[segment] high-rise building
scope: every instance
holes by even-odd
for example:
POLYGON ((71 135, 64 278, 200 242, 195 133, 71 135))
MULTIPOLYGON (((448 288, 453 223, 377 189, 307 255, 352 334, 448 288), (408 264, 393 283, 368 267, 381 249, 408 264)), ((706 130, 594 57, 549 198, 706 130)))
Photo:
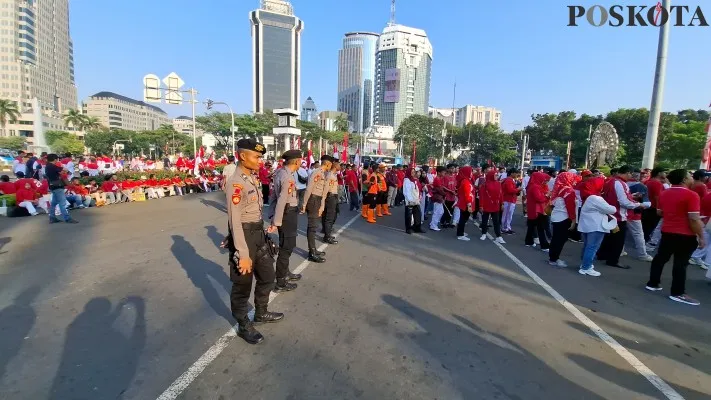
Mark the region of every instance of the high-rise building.
POLYGON ((173 122, 163 110, 157 107, 138 100, 132 99, 115 93, 104 91, 92 95, 83 105, 83 113, 89 116, 96 117, 104 127, 135 131, 156 130, 162 125, 168 125, 172 126, 173 122))
POLYGON ((67 129, 61 115, 69 109, 77 108, 77 92, 74 76, 73 44, 70 36, 69 25, 69 7, 68 0, 37 1, 33 0, 0 0, 0 82, 0 98, 16 102, 22 114, 16 123, 7 123, 4 129, 0 127, 3 136, 26 136, 31 143, 36 130, 67 129))
MULTIPOLYGON (((187 135, 192 136, 193 132, 193 124, 192 117, 186 116, 178 116, 172 120, 172 126, 176 131, 187 135)), ((196 136, 202 136, 205 132, 198 128, 196 131, 196 136)))
POLYGON ((339 118, 342 118, 347 120, 348 116, 346 113, 338 111, 324 111, 319 114, 319 123, 321 128, 325 131, 337 131, 336 123, 339 118))
POLYGON ((473 124, 478 124, 487 125, 485 124, 490 123, 501 126, 501 111, 492 107, 467 105, 457 110, 457 126, 463 127, 470 123, 473 124))
POLYGON ((292 6, 288 0, 262 0, 261 8, 250 13, 250 18, 252 38, 253 80, 253 112, 262 113, 267 110, 284 109, 298 110, 300 101, 300 74, 301 34, 304 27, 303 22, 294 15, 292 6))
POLYGON ((374 124, 392 126, 396 132, 401 122, 407 117, 414 114, 427 115, 428 111, 430 92, 432 56, 433 52, 430 42, 424 30, 392 24, 385 28, 378 41, 378 46, 376 58, 376 70, 374 124))
POLYGON ((319 116, 317 107, 315 103, 311 97, 308 97, 306 101, 302 104, 301 115, 300 119, 307 122, 318 123, 319 116))
POLYGON ((458 109, 446 108, 440 108, 428 107, 428 113, 429 117, 439 119, 451 125, 455 125, 458 113, 458 109))
POLYGON ((344 34, 343 47, 339 52, 338 97, 337 109, 348 114, 348 118, 356 132, 363 132, 373 124, 373 101, 376 64, 376 52, 379 35, 375 33, 363 32, 353 32, 344 34))

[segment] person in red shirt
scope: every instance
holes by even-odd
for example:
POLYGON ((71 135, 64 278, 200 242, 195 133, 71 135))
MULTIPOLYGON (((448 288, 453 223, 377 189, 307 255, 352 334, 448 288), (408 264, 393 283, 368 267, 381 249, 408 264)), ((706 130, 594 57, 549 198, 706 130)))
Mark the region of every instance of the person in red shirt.
POLYGON ((657 211, 658 200, 661 194, 665 190, 664 183, 666 180, 666 173, 667 169, 661 167, 652 168, 650 179, 646 183, 648 195, 651 206, 642 212, 642 223, 645 242, 650 242, 651 236, 661 218, 658 214, 657 211))
POLYGON ((516 169, 512 169, 508 171, 507 176, 502 183, 503 204, 502 227, 502 233, 507 234, 514 234, 511 224, 517 201, 521 189, 517 183, 520 175, 520 171, 516 169))
POLYGON ((444 214, 444 206, 445 192, 443 180, 446 168, 439 165, 436 169, 437 176, 433 179, 432 188, 432 195, 431 200, 433 204, 433 212, 430 224, 430 230, 436 231, 440 231, 439 224, 444 214))
POLYGON ((539 171, 533 173, 526 187, 527 229, 525 240, 525 245, 529 247, 535 247, 534 236, 534 230, 537 232, 541 248, 545 251, 548 251, 549 245, 545 231, 545 226, 548 220, 545 210, 549 202, 549 195, 547 189, 547 182, 551 179, 549 175, 539 171))
POLYGON ((10 179, 8 175, 3 175, 1 176, 0 177, 0 193, 3 194, 7 195, 8 194, 12 194, 16 193, 17 189, 14 182, 10 182, 10 179))
POLYGON ((81 184, 79 178, 73 178, 70 183, 70 184, 66 186, 66 197, 69 202, 75 207, 82 208, 90 206, 91 202, 91 198, 88 194, 88 190, 81 184))
POLYGON ((454 205, 457 200, 457 176, 455 172, 457 165, 455 164, 449 164, 447 167, 447 171, 442 178, 443 184, 443 188, 445 192, 444 204, 445 210, 441 222, 442 227, 450 228, 455 226, 453 222, 454 210, 454 205))
POLYGON ((460 218, 457 224, 457 240, 470 241, 464 231, 466 223, 469 219, 470 215, 473 210, 474 196, 474 191, 471 179, 473 172, 472 166, 464 166, 459 171, 457 177, 458 186, 456 207, 460 210, 460 218))
POLYGON ((686 271, 689 259, 696 248, 704 248, 706 244, 703 232, 704 227, 700 215, 700 197, 689 189, 692 182, 691 176, 686 169, 679 169, 669 172, 668 179, 672 186, 660 196, 658 204, 658 211, 663 217, 661 230, 662 234, 657 253, 652 262, 650 272, 650 277, 645 289, 652 291, 661 291, 661 275, 665 264, 674 256, 672 282, 669 299, 691 305, 699 305, 700 303, 685 293, 686 271))
POLYGON ((496 169, 492 168, 487 171, 484 179, 484 183, 480 184, 478 192, 479 194, 480 205, 482 212, 482 220, 480 225, 482 234, 479 240, 486 240, 487 231, 489 219, 492 219, 494 230, 496 237, 495 241, 500 244, 506 244, 501 235, 501 224, 500 215, 503 199, 502 185, 498 178, 496 169))
POLYGON ((106 197, 107 204, 112 204, 121 202, 122 198, 120 183, 117 180, 116 175, 109 175, 107 180, 104 181, 100 189, 105 193, 106 197))
POLYGON ((707 195, 708 191, 707 184, 709 180, 708 175, 708 171, 701 169, 695 171, 692 176, 693 178, 693 183, 690 189, 695 192, 699 195, 700 199, 702 199, 707 195))
POLYGON ((171 180, 172 183, 176 194, 181 196, 185 193, 183 193, 183 188, 185 184, 179 175, 175 175, 171 180))
POLYGON ((396 169, 397 187, 397 192, 395 200, 395 205, 397 206, 401 205, 404 201, 403 187, 406 174, 405 171, 401 165, 398 165, 398 168, 396 169))
POLYGON ((349 211, 357 211, 359 206, 359 183, 357 174, 353 165, 347 165, 346 170, 344 176, 344 182, 346 189, 349 193, 350 203, 349 211))
POLYGON ((35 207, 38 205, 38 201, 39 195, 31 183, 25 182, 24 186, 19 189, 15 193, 16 202, 17 206, 24 208, 33 216, 38 214, 35 207))
POLYGON ((262 192, 264 205, 268 205, 270 190, 271 178, 272 178, 270 170, 271 168, 271 162, 267 162, 260 167, 258 174, 259 180, 262 186, 262 192))

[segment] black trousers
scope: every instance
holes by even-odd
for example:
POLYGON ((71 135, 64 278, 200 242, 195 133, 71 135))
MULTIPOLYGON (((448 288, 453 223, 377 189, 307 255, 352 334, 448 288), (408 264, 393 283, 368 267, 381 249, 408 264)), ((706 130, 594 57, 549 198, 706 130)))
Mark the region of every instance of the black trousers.
POLYGON ((465 226, 470 217, 471 213, 469 211, 460 209, 460 218, 457 224, 457 236, 459 237, 464 235, 465 226))
POLYGON ((527 219, 527 230, 525 240, 525 245, 530 246, 534 245, 534 231, 537 232, 540 244, 542 249, 547 249, 550 247, 545 232, 545 224, 547 224, 548 218, 545 214, 538 214, 535 219, 527 219))
POLYGON ((359 201, 358 192, 354 191, 350 191, 350 211, 357 211, 359 207, 359 201))
POLYGON ((406 231, 410 231, 413 229, 420 232, 422 223, 421 219, 422 215, 421 214, 421 209, 419 205, 414 205, 412 206, 406 206, 405 211, 405 223, 406 231), (414 225, 411 223, 414 216, 414 225))
POLYGON ((398 206, 402 204, 405 200, 404 199, 403 188, 401 187, 397 189, 395 199, 395 204, 398 206))
POLYGON ((386 191, 379 191, 376 196, 376 205, 386 205, 387 203, 388 192, 386 191))
POLYGON ((643 210, 642 215, 642 225, 644 236, 645 242, 649 242, 652 234, 655 229, 661 218, 657 213, 657 208, 649 208, 643 210))
POLYGON ((252 288, 253 277, 257 277, 254 292, 254 301, 256 310, 266 310, 269 302, 269 296, 274 287, 275 277, 274 260, 266 249, 265 234, 262 221, 255 223, 243 223, 242 227, 252 263, 252 272, 244 275, 240 274, 238 266, 238 260, 235 255, 236 251, 232 238, 232 232, 230 231, 228 240, 229 256, 230 278, 233 283, 230 296, 231 311, 234 318, 238 321, 246 321, 249 308, 248 302, 252 288))
POLYGON ((315 236, 318 225, 321 219, 319 215, 319 211, 321 204, 322 197, 318 196, 311 196, 308 201, 306 208, 307 217, 308 221, 307 232, 307 240, 310 253, 316 250, 316 243, 315 236))
POLYGON ((552 239, 550 245, 549 256, 549 260, 554 262, 558 260, 566 242, 567 242, 569 235, 569 230, 573 222, 569 219, 565 219, 567 220, 552 223, 553 230, 552 235, 552 239))
MULTIPOLYGON (((568 238, 577 241, 582 241, 582 236, 580 232, 576 229, 572 231, 568 231, 568 238)), ((578 210, 578 215, 580 215, 581 209, 581 207, 579 207, 578 210)))
POLYGON ((495 236, 500 238, 501 234, 501 220, 499 212, 482 212, 482 221, 480 225, 482 234, 484 236, 487 232, 489 219, 491 219, 494 228, 495 236))
POLYGON ((324 211, 321 218, 322 226, 324 233, 324 237, 328 238, 332 236, 332 230, 335 223, 337 217, 338 207, 338 195, 334 194, 328 194, 325 203, 324 211))
POLYGON ((683 235, 663 232, 658 246, 658 250, 651 264, 650 274, 650 278, 647 285, 653 287, 659 286, 664 265, 674 256, 673 264, 671 294, 673 296, 677 296, 685 294, 686 269, 691 256, 696 249, 698 245, 696 236, 683 235))
POLYGON ((285 279, 289 272, 289 260, 294 248, 296 247, 298 212, 297 207, 287 207, 282 218, 282 225, 278 227, 279 239, 279 250, 276 262, 276 270, 275 272, 277 281, 285 279))
POLYGON ((263 204, 268 204, 269 200, 270 191, 269 184, 262 184, 262 188, 263 204))
POLYGON ((454 201, 445 201, 444 204, 444 209, 445 207, 444 213, 441 219, 441 225, 445 226, 451 224, 454 210, 454 201))
POLYGON ((615 266, 619 264, 619 259, 623 250, 627 229, 627 225, 626 221, 618 221, 618 231, 613 233, 613 232, 606 234, 600 247, 597 254, 598 260, 605 261, 607 266, 615 266))

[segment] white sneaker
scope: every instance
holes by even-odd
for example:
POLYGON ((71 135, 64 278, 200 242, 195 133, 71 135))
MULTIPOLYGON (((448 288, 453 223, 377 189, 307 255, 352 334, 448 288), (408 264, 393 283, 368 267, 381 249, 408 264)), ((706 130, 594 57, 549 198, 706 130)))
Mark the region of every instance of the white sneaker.
POLYGON ((695 265, 700 265, 699 260, 695 258, 690 258, 688 262, 690 263, 688 264, 695 265))
POLYGON ((627 256, 628 254, 627 252, 623 250, 620 256, 627 256))
POLYGON ((526 247, 536 248, 538 246, 534 243, 533 245, 526 245, 526 247))
POLYGON ((464 241, 470 241, 470 238, 469 238, 465 236, 459 236, 458 235, 457 240, 464 241))
POLYGON ((541 250, 545 253, 549 253, 549 249, 543 249, 541 250))
POLYGON ((653 259, 653 257, 649 255, 645 255, 638 258, 639 260, 644 261, 651 262, 653 259))
POLYGON ((496 243, 501 244, 506 244, 506 243, 502 237, 497 237, 495 240, 496 243))
POLYGON ((548 261, 548 264, 552 266, 561 268, 565 268, 568 266, 566 262, 560 259, 559 259, 555 261, 548 261))
POLYGON ((441 229, 437 227, 430 226, 430 230, 435 231, 441 231, 441 229))
POLYGON ((484 241, 487 240, 487 236, 486 234, 482 234, 480 237, 480 240, 484 241))
POLYGON ((540 241, 539 238, 534 238, 534 244, 539 245, 540 245, 540 241))
POLYGON ((463 233, 463 236, 468 237, 469 236, 468 233, 464 232, 466 233, 463 233))
POLYGON ((593 268, 589 268, 591 269, 579 269, 579 274, 583 275, 587 275, 595 277, 597 277, 601 276, 601 273, 593 268))
POLYGON ((708 270, 711 265, 703 260, 699 260, 700 263, 698 265, 701 269, 706 270, 708 270))
POLYGON ((31 216, 35 216, 39 214, 38 212, 33 212, 35 213, 31 213, 31 216))

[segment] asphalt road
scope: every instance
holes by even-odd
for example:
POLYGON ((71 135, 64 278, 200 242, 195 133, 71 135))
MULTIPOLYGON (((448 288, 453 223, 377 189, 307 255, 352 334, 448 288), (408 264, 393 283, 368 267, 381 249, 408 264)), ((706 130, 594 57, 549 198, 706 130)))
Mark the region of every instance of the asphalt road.
MULTIPOLYGON (((490 241, 478 241, 478 228, 468 224, 472 242, 455 241, 453 229, 410 236, 403 233, 402 207, 373 226, 356 217, 341 233, 338 244, 326 247, 327 264, 304 264, 305 251, 297 250, 292 259, 292 268, 305 268, 298 290, 275 297, 269 308, 288 314, 282 323, 259 327, 267 338, 261 345, 249 346, 231 332, 226 255, 217 248, 227 230, 223 194, 213 193, 78 211, 79 225, 46 225, 46 218, 0 219, 0 399, 14 399, 192 399, 704 399, 711 398, 711 290, 702 270, 689 266, 688 292, 703 303, 697 308, 668 301, 666 292, 652 293, 643 290, 650 264, 628 260, 631 271, 599 267, 601 278, 579 276, 577 268, 555 269, 545 264, 546 254, 523 246, 522 216, 516 214, 518 234, 507 238, 507 254, 490 241)), ((575 265, 581 245, 568 242, 563 258, 575 265)), ((357 215, 344 208, 337 223, 341 227, 357 215)), ((670 267, 664 274, 663 286, 670 287, 670 267)), ((298 237, 298 246, 305 249, 305 237, 298 237)))

